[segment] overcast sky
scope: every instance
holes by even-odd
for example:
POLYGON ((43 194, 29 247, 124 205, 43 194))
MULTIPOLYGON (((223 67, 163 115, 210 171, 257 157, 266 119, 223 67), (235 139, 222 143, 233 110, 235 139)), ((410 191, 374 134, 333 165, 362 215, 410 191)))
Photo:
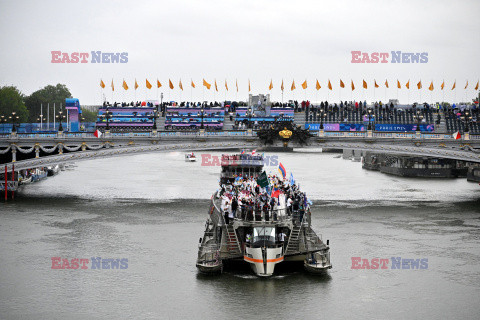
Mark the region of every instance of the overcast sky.
POLYGON ((165 100, 213 100, 214 90, 202 90, 202 78, 211 83, 216 79, 220 91, 215 94, 216 100, 225 99, 225 78, 228 83, 227 99, 247 99, 249 78, 253 94, 271 92, 273 100, 281 100, 280 81, 285 81, 284 99, 308 99, 351 100, 350 80, 357 86, 352 99, 385 100, 384 82, 388 78, 387 98, 397 98, 396 79, 400 80, 402 87, 397 94, 402 103, 422 100, 441 99, 443 93, 447 101, 460 100, 473 99, 480 69, 480 1, 329 1, 277 0, 199 1, 182 0, 166 1, 44 1, 0 0, 0 85, 15 85, 26 95, 48 84, 64 83, 81 104, 99 103, 103 93, 112 101, 111 80, 115 83, 114 101, 134 100, 133 84, 136 77, 139 84, 136 95, 137 100, 157 98, 156 79, 161 80, 165 100), (51 53, 54 49, 64 52, 128 52, 128 64, 51 64, 51 53), (364 52, 428 52, 428 64, 351 64, 351 53, 354 49, 364 52), (146 77, 155 86, 150 91, 145 89, 146 77), (435 88, 432 98, 427 88, 433 79, 435 88), (130 88, 127 92, 120 86, 124 77, 130 88), (368 82, 369 90, 362 90, 361 83, 364 78, 368 82), (439 90, 442 79, 447 83, 445 92, 439 90), (339 78, 345 82, 347 88, 339 90, 339 78), (176 89, 168 89, 168 79, 172 79, 176 89), (297 88, 293 93, 289 89, 294 78, 297 88), (322 87, 319 91, 314 89, 317 77, 322 87), (424 89, 419 91, 415 85, 421 79, 424 89), (103 91, 98 85, 101 78, 107 86, 103 91), (269 80, 273 79, 274 90, 268 91, 269 80), (190 90, 190 78, 196 83, 196 89, 190 90), (308 85, 307 91, 300 87, 306 78, 308 85), (333 91, 327 89, 328 78, 332 81, 333 91), (374 78, 381 88, 372 90, 374 78), (410 78, 411 90, 406 90, 404 85, 410 78), (177 89, 180 78, 185 91, 177 89), (456 78, 457 91, 450 90, 456 78), (239 92, 234 89, 238 78, 239 92), (463 90, 467 79, 470 87, 463 90))

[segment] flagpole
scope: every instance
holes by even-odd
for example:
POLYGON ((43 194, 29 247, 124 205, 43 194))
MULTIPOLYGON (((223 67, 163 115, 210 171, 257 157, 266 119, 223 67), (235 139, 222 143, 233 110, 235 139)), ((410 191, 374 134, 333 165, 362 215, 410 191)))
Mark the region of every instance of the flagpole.
POLYGON ((49 114, 50 116, 49 107, 49 102, 47 105, 47 131, 51 130, 50 129, 50 125, 49 114))
POLYGON ((41 107, 40 118, 41 124, 40 131, 43 131, 43 106, 41 102, 41 107))
POLYGON ((54 122, 53 129, 55 131, 56 120, 55 117, 56 116, 55 113, 55 103, 54 101, 53 108, 53 118, 54 122))

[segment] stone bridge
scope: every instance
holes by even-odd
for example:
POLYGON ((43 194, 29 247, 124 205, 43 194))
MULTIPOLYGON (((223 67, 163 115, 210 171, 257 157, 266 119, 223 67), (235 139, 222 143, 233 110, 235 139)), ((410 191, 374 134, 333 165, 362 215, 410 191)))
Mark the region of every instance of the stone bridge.
MULTIPOLYGON (((99 158, 115 157, 134 154, 171 151, 216 150, 250 148, 260 148, 264 146, 255 134, 250 131, 223 131, 219 132, 169 132, 135 133, 108 133, 99 138, 90 133, 28 134, 12 134, 0 136, 0 156, 10 158, 1 166, 6 166, 9 171, 14 164, 17 170, 99 158), (17 161, 17 156, 20 152, 25 159, 17 161)), ((449 134, 421 133, 374 132, 320 132, 305 145, 301 145, 290 142, 289 146, 297 148, 328 148, 372 151, 390 154, 399 154, 417 156, 426 156, 453 159, 480 163, 480 135, 465 135, 462 139, 456 140, 449 134)), ((273 146, 281 147, 283 143, 279 142, 273 146)))

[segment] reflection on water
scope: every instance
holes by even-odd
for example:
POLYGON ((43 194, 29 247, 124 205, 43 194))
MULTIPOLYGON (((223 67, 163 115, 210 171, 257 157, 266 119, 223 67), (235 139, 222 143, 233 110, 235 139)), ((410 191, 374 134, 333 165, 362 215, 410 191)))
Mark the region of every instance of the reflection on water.
POLYGON ((476 318, 480 312, 480 192, 478 186, 461 180, 404 179, 362 170, 360 164, 337 159, 333 155, 309 153, 280 155, 280 160, 313 200, 313 227, 325 239, 330 239, 332 269, 324 276, 309 275, 302 268, 278 268, 275 276, 267 279, 255 277, 247 264, 227 270, 220 276, 199 275, 195 267, 198 239, 202 235, 211 193, 217 188, 219 168, 184 162, 182 153, 136 156, 78 163, 76 170, 63 172, 52 179, 28 186, 16 200, 0 206, 1 264, 0 281, 0 319, 74 318, 78 319, 107 317, 145 319, 174 318, 309 318, 349 319, 361 317, 378 318, 476 318), (428 258, 428 270, 351 270, 351 257, 389 258, 398 256, 405 258, 428 258), (51 270, 51 256, 70 258, 128 258, 129 264, 126 270, 51 270))

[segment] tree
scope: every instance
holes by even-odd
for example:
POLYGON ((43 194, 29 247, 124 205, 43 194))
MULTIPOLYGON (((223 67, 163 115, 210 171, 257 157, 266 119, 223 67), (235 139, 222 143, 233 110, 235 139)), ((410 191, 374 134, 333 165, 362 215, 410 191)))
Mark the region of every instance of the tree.
POLYGON ((0 88, 0 116, 2 115, 6 117, 11 116, 11 113, 14 112, 19 116, 18 122, 26 122, 28 119, 29 113, 24 103, 24 96, 16 87, 12 86, 5 86, 0 88))
POLYGON ((48 108, 50 113, 49 119, 53 123, 54 108, 54 104, 55 106, 56 113, 65 108, 65 98, 73 98, 68 88, 63 84, 57 84, 56 86, 48 85, 41 89, 34 92, 29 96, 25 98, 25 104, 28 109, 30 114, 29 119, 30 122, 37 122, 36 118, 37 119, 42 112, 45 119, 49 117, 47 117, 48 108), (43 106, 43 111, 41 110, 41 106, 43 106))
POLYGON ((92 111, 86 110, 82 110, 82 115, 85 119, 85 122, 96 122, 97 117, 97 113, 92 111))

